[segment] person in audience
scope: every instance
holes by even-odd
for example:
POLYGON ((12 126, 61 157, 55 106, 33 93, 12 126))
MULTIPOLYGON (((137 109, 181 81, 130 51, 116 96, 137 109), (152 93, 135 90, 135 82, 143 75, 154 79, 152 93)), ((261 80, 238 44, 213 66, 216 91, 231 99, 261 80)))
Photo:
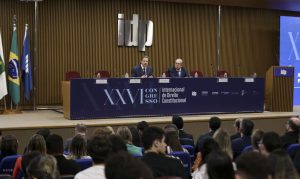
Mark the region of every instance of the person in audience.
POLYGON ((60 178, 59 173, 57 169, 57 164, 56 160, 53 156, 49 155, 40 155, 42 156, 35 157, 29 164, 27 168, 27 174, 28 178, 37 179, 58 179, 60 178))
POLYGON ((4 136, 3 135, 1 142, 1 147, 0 160, 1 162, 3 158, 7 156, 16 155, 18 150, 18 141, 16 137, 13 135, 9 134, 4 136))
POLYGON ((219 145, 222 151, 226 153, 231 159, 232 161, 233 157, 231 145, 231 142, 229 133, 225 130, 221 128, 219 129, 214 133, 213 138, 219 145))
POLYGON ((103 136, 114 135, 114 131, 107 127, 98 127, 100 128, 96 128, 93 132, 93 136, 103 136))
POLYGON ((236 174, 236 179, 271 179, 271 175, 269 175, 270 168, 267 164, 267 157, 257 152, 246 152, 242 154, 236 159, 236 165, 237 169, 236 174))
POLYGON ((176 176, 180 177, 185 178, 184 169, 182 164, 180 160, 175 158, 170 157, 166 155, 165 154, 166 146, 165 139, 165 135, 164 131, 160 128, 152 126, 148 127, 143 131, 142 138, 143 145, 145 149, 145 154, 142 158, 143 163, 144 162, 149 166, 153 173, 154 177, 171 176, 176 176))
MULTIPOLYGON (((192 147, 194 144, 194 140, 193 136, 185 131, 184 130, 183 128, 184 124, 183 118, 180 116, 173 116, 172 119, 172 123, 178 128, 179 132, 179 138, 186 138, 191 139, 193 144, 192 147)), ((183 145, 185 145, 184 143, 183 145)))
MULTIPOLYGON (((43 136, 38 134, 35 134, 30 138, 24 153, 28 153, 36 151, 43 155, 47 154, 46 153, 46 144, 45 140, 43 136)), ((14 169, 13 172, 13 178, 15 178, 16 179, 21 168, 22 168, 21 165, 23 159, 22 155, 21 157, 18 157, 15 163, 14 169)), ((23 173, 27 171, 22 170, 23 173)))
POLYGON ((50 129, 46 128, 42 128, 40 129, 35 133, 43 136, 46 142, 47 137, 51 134, 51 133, 50 129))
POLYGON ((207 158, 210 153, 214 151, 219 151, 221 150, 220 147, 216 141, 212 138, 206 138, 203 144, 203 149, 198 158, 196 159, 194 164, 193 167, 194 172, 192 174, 192 178, 195 179, 208 179, 207 166, 206 167, 207 158))
MULTIPOLYGON (((37 157, 41 157, 42 154, 38 151, 34 151, 32 152, 28 152, 26 153, 22 156, 21 167, 23 178, 26 179, 28 178, 26 170, 29 164, 33 159, 37 157)), ((13 178, 18 178, 18 174, 16 177, 14 175, 13 178)))
POLYGON ((151 67, 147 64, 149 64, 149 58, 148 56, 144 56, 140 62, 140 64, 134 67, 133 68, 131 71, 131 77, 137 77, 144 78, 153 77, 152 73, 153 71, 152 67, 151 67))
POLYGON ((237 118, 235 121, 234 125, 236 133, 230 136, 231 140, 233 140, 237 138, 240 138, 241 136, 241 132, 240 127, 241 121, 244 119, 240 118, 237 118))
POLYGON ((69 155, 67 155, 66 159, 71 159, 75 160, 77 159, 81 159, 92 158, 89 156, 87 156, 87 153, 86 140, 82 135, 78 134, 72 139, 69 152, 70 151, 69 155))
POLYGON ((254 123, 249 119, 243 119, 241 123, 241 131, 242 137, 240 138, 238 138, 232 141, 233 158, 235 159, 236 157, 240 155, 243 149, 247 146, 251 145, 251 137, 254 126, 254 123))
POLYGON ((114 129, 111 127, 111 126, 107 126, 104 128, 108 128, 107 129, 112 132, 110 133, 114 135, 115 133, 114 129))
POLYGON ((61 175, 74 175, 80 171, 80 168, 78 164, 73 160, 68 160, 64 157, 63 152, 64 150, 63 141, 62 137, 56 134, 52 134, 50 135, 49 135, 46 141, 47 151, 48 154, 52 155, 56 158, 57 162, 57 166, 59 171, 61 175))
MULTIPOLYGON (((81 135, 85 138, 87 132, 87 128, 86 125, 82 124, 76 124, 74 131, 74 136, 81 135)), ((64 147, 64 151, 68 151, 70 150, 70 146, 73 138, 68 138, 65 143, 64 147)))
POLYGON ((207 138, 211 138, 215 132, 215 131, 219 129, 221 125, 221 121, 219 117, 214 116, 210 118, 209 123, 209 132, 205 133, 201 135, 200 136, 197 141, 195 152, 198 153, 196 152, 200 152, 202 151, 203 143, 207 138))
POLYGON ((268 132, 264 133, 261 141, 259 145, 260 152, 264 155, 268 156, 271 152, 277 149, 281 149, 281 142, 280 137, 277 133, 273 132, 268 132))
POLYGON ((251 142, 253 150, 253 151, 258 152, 260 152, 259 145, 259 144, 262 139, 264 132, 263 130, 258 129, 254 131, 251 137, 251 142))
POLYGON ((151 171, 148 166, 138 159, 132 156, 126 152, 121 152, 111 156, 106 162, 105 165, 105 173, 106 179, 154 179, 153 175, 151 171))
POLYGON ((168 69, 168 73, 170 77, 188 77, 189 75, 187 71, 183 66, 183 60, 179 58, 178 57, 175 61, 175 63, 174 67, 172 67, 168 69))
POLYGON ((232 160, 227 154, 227 153, 220 151, 214 151, 210 153, 207 158, 207 168, 208 178, 211 179, 235 179, 235 174, 232 162, 232 160))
POLYGON ((132 135, 128 127, 127 126, 123 126, 118 128, 116 133, 123 139, 126 144, 127 148, 127 151, 131 154, 135 156, 142 156, 143 154, 142 155, 142 150, 141 148, 136 146, 132 144, 132 135))
POLYGON ((112 153, 127 152, 128 152, 127 149, 126 143, 124 141, 120 136, 116 135, 109 135, 108 137, 111 143, 112 147, 112 153))
POLYGON ((140 136, 138 131, 134 126, 130 126, 129 129, 132 135, 132 141, 133 145, 138 146, 136 147, 140 147, 142 146, 140 136))
POLYGON ((93 162, 93 166, 86 169, 80 172, 75 175, 75 179, 82 179, 87 178, 85 179, 92 178, 105 179, 105 171, 104 173, 105 165, 105 161, 108 157, 110 154, 112 150, 112 146, 111 141, 110 141, 108 136, 101 136, 103 137, 98 136, 94 136, 93 138, 88 141, 88 143, 87 147, 88 153, 92 158, 93 162))
POLYGON ((300 119, 295 117, 293 117, 289 119, 286 124, 286 130, 285 134, 281 136, 282 145, 284 149, 288 149, 287 148, 290 144, 294 144, 298 143, 299 130, 300 124, 300 119))
POLYGON ((173 131, 169 131, 171 132, 166 132, 165 135, 165 141, 167 145, 166 152, 168 154, 169 154, 173 152, 182 151, 188 153, 189 153, 188 150, 182 147, 179 140, 178 133, 173 131))
POLYGON ((268 162, 269 164, 272 177, 272 179, 299 179, 299 176, 295 168, 291 159, 288 154, 284 151, 280 149, 277 149, 270 153, 270 154, 268 158, 268 162))
POLYGON ((142 122, 138 122, 137 125, 137 129, 138 131, 140 136, 142 136, 142 134, 145 128, 149 127, 149 126, 148 122, 144 121, 140 121, 142 122))

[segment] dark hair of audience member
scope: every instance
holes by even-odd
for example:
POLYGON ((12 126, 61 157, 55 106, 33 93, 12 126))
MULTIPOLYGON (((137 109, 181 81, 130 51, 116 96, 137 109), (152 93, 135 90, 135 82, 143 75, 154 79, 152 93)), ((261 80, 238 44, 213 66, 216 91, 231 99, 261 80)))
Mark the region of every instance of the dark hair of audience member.
POLYGON ((143 130, 149 126, 148 122, 144 121, 140 121, 142 122, 138 122, 137 125, 137 130, 142 132, 143 130))
POLYGON ((152 146, 154 141, 157 140, 162 141, 163 137, 164 139, 165 134, 163 130, 161 128, 153 126, 149 126, 151 127, 147 127, 143 132, 142 137, 142 142, 145 149, 145 150, 149 150, 152 146))
POLYGON ((172 123, 177 126, 178 129, 182 129, 184 125, 184 124, 183 120, 181 116, 173 116, 172 119, 172 123))
POLYGON ((210 179, 235 179, 235 175, 233 167, 231 158, 224 152, 219 150, 211 152, 207 157, 207 163, 206 161, 207 171, 209 178, 210 179))
POLYGON ((56 160, 53 156, 49 155, 40 155, 42 156, 35 157, 29 164, 26 171, 27 171, 27 175, 29 179, 59 179, 59 172, 57 169, 57 164, 56 160))
POLYGON ((177 126, 173 124, 166 124, 168 125, 164 126, 164 128, 163 128, 165 133, 170 132, 174 132, 178 133, 179 136, 179 132, 177 126))
POLYGON ((240 176, 240 178, 247 179, 268 179, 269 175, 269 167, 267 164, 267 157, 258 152, 244 152, 246 153, 242 153, 235 161, 237 169, 236 174, 240 176))
POLYGON ((13 135, 9 134, 4 136, 3 135, 1 142, 1 157, 3 158, 7 156, 14 155, 18 154, 17 153, 18 147, 18 141, 16 137, 13 135))
POLYGON ((126 152, 121 152, 110 156, 105 165, 105 174, 107 179, 154 179, 152 172, 148 167, 146 164, 145 164, 140 160, 132 156, 126 152))
POLYGON ((127 151, 127 147, 125 142, 124 141, 120 136, 115 135, 112 135, 108 136, 112 146, 112 153, 117 153, 123 151, 127 151))
POLYGON ((296 124, 295 123, 292 119, 289 119, 288 122, 288 124, 293 131, 299 131, 299 126, 296 124))
POLYGON ((214 116, 210 118, 209 123, 209 128, 213 131, 215 131, 220 128, 221 124, 221 121, 219 117, 214 116))
POLYGON ((166 132, 165 135, 165 143, 170 147, 172 151, 184 151, 180 143, 178 133, 176 132, 166 132))
POLYGON ((259 151, 259 143, 262 139, 264 132, 263 130, 258 129, 254 131, 251 137, 251 142, 253 149, 253 150, 258 151, 259 151))
POLYGON ((240 118, 239 118, 235 120, 234 128, 235 127, 238 129, 240 129, 241 125, 240 125, 242 120, 244 119, 240 118))
POLYGON ((51 133, 50 129, 46 128, 42 128, 40 129, 35 133, 43 136, 46 142, 47 137, 51 134, 51 133))
POLYGON ((22 156, 21 167, 21 168, 23 172, 23 178, 26 178, 24 179, 28 178, 26 171, 26 169, 31 161, 36 157, 40 157, 42 154, 38 151, 33 151, 31 152, 26 153, 22 156))
POLYGON ((205 139, 205 140, 203 144, 203 149, 201 153, 202 157, 202 160, 199 166, 199 167, 204 164, 206 163, 207 159, 207 157, 211 152, 221 150, 219 144, 212 138, 209 138, 205 139))
POLYGON ((243 119, 241 122, 241 130, 244 136, 251 136, 254 126, 254 125, 253 121, 252 121, 248 119, 243 119))
POLYGON ((281 146, 281 141, 280 137, 277 133, 273 132, 268 132, 264 133, 262 138, 262 142, 264 146, 266 151, 269 153, 275 150, 276 149, 280 149, 282 145, 281 146))
POLYGON ((87 132, 87 128, 86 125, 85 125, 81 123, 82 124, 76 124, 75 129, 76 132, 81 134, 85 134, 87 132))
POLYGON ((56 134, 51 134, 47 137, 46 141, 47 151, 47 153, 55 156, 60 155, 64 154, 63 153, 63 138, 60 136, 56 134))
POLYGON ((132 141, 133 145, 141 147, 139 146, 141 146, 141 142, 140 137, 138 131, 135 127, 131 126, 130 125, 129 129, 132 135, 132 141))
POLYGON ((92 159, 95 164, 103 164, 110 154, 112 149, 112 145, 111 142, 107 136, 102 137, 98 136, 95 136, 88 140, 87 146, 87 150, 89 157, 90 155, 92 159))
POLYGON ((27 146, 27 151, 30 152, 34 151, 38 151, 42 154, 46 154, 47 149, 46 148, 46 142, 43 136, 38 134, 34 134, 30 139, 27 146))
POLYGON ((79 135, 74 136, 71 142, 70 149, 70 154, 73 158, 74 159, 80 159, 82 157, 87 155, 87 146, 85 138, 82 135, 78 134, 79 135))
POLYGON ((284 151, 280 149, 277 149, 270 153, 270 154, 268 157, 268 162, 269 164, 272 177, 272 179, 298 179, 299 177, 297 172, 289 155, 284 151))

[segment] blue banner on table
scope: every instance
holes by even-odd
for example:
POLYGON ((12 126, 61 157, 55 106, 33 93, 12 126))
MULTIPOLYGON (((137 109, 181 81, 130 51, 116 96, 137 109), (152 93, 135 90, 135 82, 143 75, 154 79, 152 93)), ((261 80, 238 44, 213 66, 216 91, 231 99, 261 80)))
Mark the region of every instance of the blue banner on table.
POLYGON ((280 66, 292 66, 295 68, 294 71, 294 105, 300 105, 300 17, 281 16, 280 19, 280 66))
POLYGON ((111 78, 107 80, 107 84, 101 83, 97 83, 97 79, 71 79, 70 110, 70 119, 77 119, 101 118, 114 117, 148 116, 194 114, 217 113, 255 112, 263 112, 264 100, 264 78, 253 78, 249 79, 239 78, 231 78, 224 80, 220 80, 217 78, 171 78, 169 83, 159 83, 159 79, 154 78, 140 79, 142 83, 128 83, 133 79, 125 78, 117 79, 111 78))

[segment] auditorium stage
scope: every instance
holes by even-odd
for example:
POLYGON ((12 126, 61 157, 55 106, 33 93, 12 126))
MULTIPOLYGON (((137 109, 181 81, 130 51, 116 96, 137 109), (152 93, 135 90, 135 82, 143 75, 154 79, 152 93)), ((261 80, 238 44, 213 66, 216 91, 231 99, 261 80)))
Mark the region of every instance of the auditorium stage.
MULTIPOLYGON (((49 128, 53 134, 54 133, 61 135, 64 139, 72 137, 74 134, 74 126, 78 123, 83 123, 88 126, 88 136, 91 136, 94 130, 98 127, 111 125, 116 130, 118 126, 127 125, 136 125, 137 122, 144 120, 155 126, 162 127, 171 122, 171 116, 147 117, 121 118, 98 119, 80 120, 69 120, 64 118, 62 113, 51 110, 37 110, 35 111, 22 111, 22 114, 0 115, 0 127, 3 135, 9 134, 13 134, 19 139, 19 153, 22 153, 23 148, 25 147, 30 136, 32 136, 39 128, 49 128)), ((300 107, 296 107, 294 112, 270 112, 266 111, 262 113, 249 113, 227 114, 194 115, 182 116, 185 122, 184 129, 190 133, 196 138, 202 133, 208 131, 208 126, 207 122, 211 116, 219 116, 222 120, 222 128, 226 129, 231 134, 235 133, 233 125, 234 120, 239 117, 252 119, 254 121, 256 129, 263 129, 266 131, 274 131, 280 134, 284 133, 286 120, 290 117, 300 115, 300 107)))

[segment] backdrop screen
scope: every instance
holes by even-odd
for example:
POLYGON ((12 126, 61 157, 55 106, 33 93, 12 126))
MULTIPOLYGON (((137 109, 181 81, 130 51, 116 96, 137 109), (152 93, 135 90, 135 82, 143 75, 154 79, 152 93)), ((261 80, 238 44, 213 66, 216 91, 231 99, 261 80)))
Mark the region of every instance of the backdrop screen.
POLYGON ((300 105, 300 17, 282 16, 280 18, 280 65, 283 66, 291 66, 295 67, 294 90, 294 105, 300 105))

